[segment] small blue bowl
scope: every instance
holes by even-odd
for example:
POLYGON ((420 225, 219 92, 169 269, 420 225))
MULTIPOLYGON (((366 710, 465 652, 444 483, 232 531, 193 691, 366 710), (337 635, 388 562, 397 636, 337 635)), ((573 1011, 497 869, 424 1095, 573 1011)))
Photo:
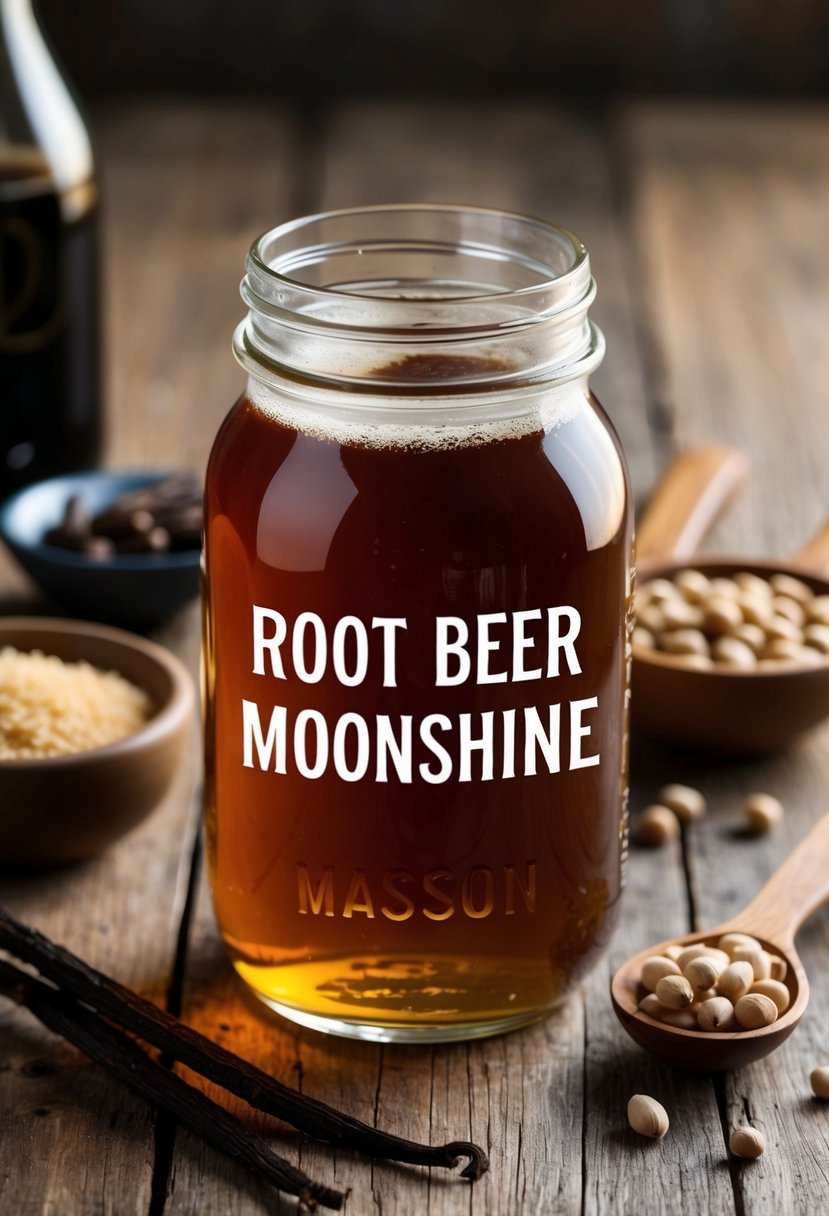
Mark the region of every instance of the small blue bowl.
POLYGON ((50 528, 61 523, 68 498, 79 493, 92 514, 101 511, 123 495, 163 480, 170 474, 154 471, 124 473, 95 470, 47 479, 18 491, 0 506, 0 535, 19 563, 52 599, 75 613, 89 619, 133 626, 151 626, 171 615, 199 593, 200 552, 197 548, 158 554, 115 555, 102 561, 92 561, 84 555, 43 543, 42 537, 50 528))

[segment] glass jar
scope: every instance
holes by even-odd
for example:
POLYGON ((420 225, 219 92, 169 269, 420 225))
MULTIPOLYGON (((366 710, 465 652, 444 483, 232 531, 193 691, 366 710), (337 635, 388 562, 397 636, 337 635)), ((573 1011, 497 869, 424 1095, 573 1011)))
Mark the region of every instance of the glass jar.
POLYGON ((627 637, 631 527, 625 466, 616 436, 587 385, 605 344, 586 314, 595 293, 586 248, 569 232, 526 217, 476 208, 406 205, 337 212, 289 222, 258 239, 249 255, 241 292, 250 312, 235 334, 234 350, 249 379, 214 443, 206 485, 205 584, 206 815, 210 873, 218 922, 235 967, 258 996, 286 1017, 319 1030, 380 1040, 437 1041, 490 1034, 535 1020, 564 996, 607 942, 619 899, 626 834, 627 637))

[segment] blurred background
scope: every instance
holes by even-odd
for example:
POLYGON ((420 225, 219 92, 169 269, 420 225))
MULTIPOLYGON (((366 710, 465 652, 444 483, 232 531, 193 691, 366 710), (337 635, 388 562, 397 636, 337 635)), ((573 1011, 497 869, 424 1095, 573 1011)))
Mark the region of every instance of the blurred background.
MULTIPOLYGON (((773 475, 779 448, 768 440, 782 398, 803 431, 802 530, 821 518, 826 370, 815 355, 827 327, 829 179, 829 4, 824 0, 581 0, 577 3, 479 0, 233 0, 34 0, 34 12, 85 114, 94 153, 64 171, 58 191, 67 241, 86 239, 85 269, 73 268, 87 303, 65 305, 83 333, 53 374, 58 386, 75 385, 63 411, 66 442, 38 463, 26 434, 34 400, 48 403, 39 437, 54 439, 57 390, 21 392, 21 431, 6 442, 7 483, 0 492, 65 467, 153 465, 162 431, 173 463, 203 469, 210 443, 242 380, 228 348, 242 309, 237 290, 246 251, 255 235, 298 214, 369 203, 425 200, 480 204, 532 213, 574 229, 588 246, 599 290, 594 316, 608 338, 608 358, 593 382, 622 436, 640 499, 666 456, 694 438, 718 438, 752 451, 759 487, 773 475)), ((21 53, 13 70, 27 110, 38 100, 37 68, 21 53)), ((785 552, 791 528, 784 511, 766 523, 767 543, 785 552)), ((33 0, 0 0, 9 35, 33 0)), ((746 536, 756 533, 756 500, 735 508, 746 536)), ((72 143, 55 126, 45 158, 51 162, 72 143)), ((25 291, 5 274, 10 316, 25 291)), ((23 132, 12 144, 42 146, 41 135, 23 132)), ((50 106, 42 105, 38 121, 50 127, 50 106)))
POLYGON ((699 94, 825 94, 829 45, 829 5, 823 0, 583 0, 577 3, 530 0, 417 0, 416 4, 389 0, 127 0, 90 0, 69 4, 62 0, 42 0, 40 11, 69 70, 84 93, 148 89, 265 92, 310 103, 333 96, 396 93, 538 94, 595 101, 623 92, 699 94))

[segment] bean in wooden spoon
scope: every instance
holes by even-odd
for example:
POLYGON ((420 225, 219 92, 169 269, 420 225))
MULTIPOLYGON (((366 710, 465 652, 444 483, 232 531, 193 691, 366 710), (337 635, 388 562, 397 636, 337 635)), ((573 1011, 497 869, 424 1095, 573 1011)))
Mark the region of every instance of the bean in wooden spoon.
POLYGON ((693 933, 655 945, 628 960, 614 975, 610 985, 613 1007, 624 1029, 639 1045, 667 1063, 692 1071, 727 1071, 771 1054, 789 1036, 801 1020, 809 998, 808 980, 795 947, 795 935, 804 922, 829 898, 829 813, 822 818, 744 910, 725 923, 704 933, 693 933), (637 1008, 645 992, 640 980, 643 962, 649 957, 662 954, 667 946, 675 944, 686 946, 701 942, 715 946, 721 935, 740 931, 759 940, 764 949, 785 959, 789 967, 785 982, 790 992, 790 1004, 774 1023, 755 1030, 716 1032, 681 1029, 656 1021, 637 1008))

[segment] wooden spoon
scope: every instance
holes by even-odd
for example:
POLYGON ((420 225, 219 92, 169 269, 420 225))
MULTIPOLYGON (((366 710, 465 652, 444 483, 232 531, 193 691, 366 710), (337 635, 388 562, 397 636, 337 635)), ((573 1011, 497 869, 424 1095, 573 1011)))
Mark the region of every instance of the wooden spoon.
MULTIPOLYGON (((777 667, 745 670, 715 666, 702 672, 683 665, 682 657, 636 647, 632 667, 632 712, 634 724, 646 733, 671 743, 734 755, 760 754, 782 747, 829 715, 829 657, 813 665, 791 663, 777 667)), ((637 544, 638 581, 640 585, 657 577, 670 578, 687 566, 699 541, 745 475, 746 462, 738 452, 720 446, 691 450, 672 464, 654 495, 639 528, 637 544)), ((817 595, 829 595, 829 528, 826 524, 807 545, 787 560, 761 560, 737 557, 693 559, 692 566, 710 577, 728 577, 745 570, 767 579, 776 572, 789 573, 806 583, 817 595)))
POLYGON ((802 1017, 809 998, 809 983, 793 942, 801 925, 829 898, 829 815, 824 816, 742 912, 714 929, 688 935, 655 945, 631 958, 612 976, 611 997, 615 1012, 625 1030, 641 1047, 668 1063, 692 1071, 726 1071, 749 1063, 770 1054, 793 1032, 802 1017), (759 1029, 724 1033, 685 1030, 660 1023, 637 1009, 646 992, 640 981, 642 964, 648 957, 661 954, 669 944, 691 945, 701 941, 714 946, 725 932, 742 932, 759 939, 764 949, 785 959, 789 967, 785 981, 790 993, 790 1006, 773 1024, 759 1029))

